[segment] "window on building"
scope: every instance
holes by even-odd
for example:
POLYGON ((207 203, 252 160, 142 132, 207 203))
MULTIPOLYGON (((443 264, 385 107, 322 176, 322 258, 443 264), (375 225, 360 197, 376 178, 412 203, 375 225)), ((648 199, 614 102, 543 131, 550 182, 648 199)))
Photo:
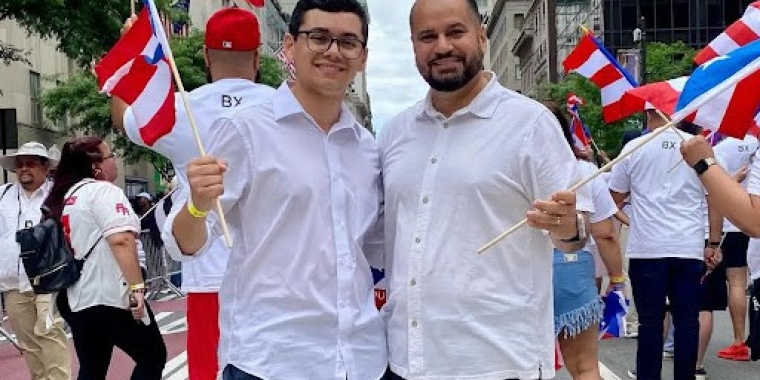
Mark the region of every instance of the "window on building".
POLYGON ((40 74, 34 71, 30 71, 30 93, 31 123, 37 126, 41 126, 43 121, 43 116, 41 98, 41 85, 40 74))
POLYGON ((514 15, 514 21, 513 21, 515 29, 520 30, 523 28, 525 21, 525 15, 520 13, 514 15))
POLYGON ((515 65, 515 71, 514 69, 515 75, 515 80, 520 80, 522 79, 522 75, 520 65, 518 64, 519 65, 515 65))

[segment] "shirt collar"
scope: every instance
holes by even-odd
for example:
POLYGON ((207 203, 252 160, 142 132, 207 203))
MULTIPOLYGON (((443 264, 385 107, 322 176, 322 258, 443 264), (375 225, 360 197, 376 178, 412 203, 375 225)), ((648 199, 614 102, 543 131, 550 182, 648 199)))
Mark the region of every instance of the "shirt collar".
MULTIPOLYGON (((273 96, 273 112, 274 120, 278 122, 285 118, 293 115, 300 114, 305 116, 312 120, 311 116, 304 109, 292 92, 290 86, 287 82, 283 82, 281 86, 278 88, 273 96)), ((348 128, 352 129, 357 140, 361 139, 361 126, 344 102, 341 106, 341 112, 339 120, 333 127, 329 133, 348 128)))
MULTIPOLYGON (((501 91, 498 91, 501 87, 498 82, 495 73, 491 71, 484 71, 490 78, 488 83, 472 101, 469 105, 455 112, 452 116, 461 115, 469 113, 481 118, 492 118, 499 104, 498 100, 502 95, 501 91)), ((429 91, 424 101, 420 103, 416 113, 418 118, 427 117, 436 118, 442 114, 432 106, 431 91, 429 91)))
POLYGON ((42 185, 31 194, 29 197, 26 192, 23 188, 20 183, 16 182, 16 187, 18 194, 26 199, 32 200, 31 199, 38 195, 45 196, 49 191, 52 186, 52 180, 46 180, 42 185))

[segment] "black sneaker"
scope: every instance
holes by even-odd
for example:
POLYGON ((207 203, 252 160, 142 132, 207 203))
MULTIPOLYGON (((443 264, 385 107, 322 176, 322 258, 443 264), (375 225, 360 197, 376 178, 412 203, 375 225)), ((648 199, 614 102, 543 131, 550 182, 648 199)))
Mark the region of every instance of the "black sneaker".
POLYGON ((708 376, 706 371, 705 371, 704 367, 700 368, 697 368, 695 371, 695 380, 708 380, 708 376))
POLYGON ((630 379, 637 379, 636 370, 634 369, 632 369, 627 371, 627 374, 630 379))

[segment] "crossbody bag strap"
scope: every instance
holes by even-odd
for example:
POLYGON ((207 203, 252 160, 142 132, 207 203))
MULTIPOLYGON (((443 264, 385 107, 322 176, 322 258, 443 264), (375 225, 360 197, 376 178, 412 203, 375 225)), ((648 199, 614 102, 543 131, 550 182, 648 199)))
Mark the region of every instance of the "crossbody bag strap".
MULTIPOLYGON (((102 240, 103 236, 101 235, 91 248, 90 248, 86 254, 81 260, 82 263, 87 260, 87 258, 91 255, 95 248, 99 243, 102 240)), ((86 182, 81 184, 75 188, 74 189, 74 190, 69 193, 68 197, 64 197, 67 198, 73 196, 76 191, 77 191, 84 186, 88 184, 93 183, 93 181, 88 181, 86 182)))
POLYGON ((0 195, 0 200, 2 200, 6 194, 11 188, 13 185, 12 183, 10 184, 5 185, 5 187, 2 193, 2 195, 0 195))

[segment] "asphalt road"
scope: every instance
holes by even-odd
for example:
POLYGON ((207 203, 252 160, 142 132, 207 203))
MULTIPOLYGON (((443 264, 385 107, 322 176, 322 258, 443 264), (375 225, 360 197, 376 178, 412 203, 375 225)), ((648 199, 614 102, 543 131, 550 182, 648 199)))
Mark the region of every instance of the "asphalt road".
MULTIPOLYGON (((714 332, 708 350, 705 361, 705 366, 710 380, 760 380, 760 362, 737 362, 717 358, 717 351, 733 343, 733 335, 730 318, 727 312, 716 312, 714 332)), ((603 380, 609 380, 628 379, 626 371, 634 367, 636 347, 636 340, 622 338, 604 340, 600 342, 600 350, 599 354, 600 362, 610 371, 603 374, 603 380)), ((672 360, 664 360, 663 365, 662 379, 673 379, 672 360)), ((563 368, 555 379, 559 380, 571 380, 569 374, 563 368)))

